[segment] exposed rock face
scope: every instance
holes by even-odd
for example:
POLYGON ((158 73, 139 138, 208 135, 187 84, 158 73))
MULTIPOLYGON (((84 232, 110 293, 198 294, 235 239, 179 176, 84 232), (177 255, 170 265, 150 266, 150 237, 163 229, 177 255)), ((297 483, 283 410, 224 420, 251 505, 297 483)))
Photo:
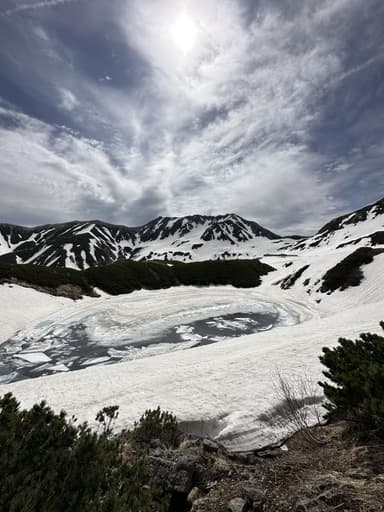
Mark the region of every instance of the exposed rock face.
POLYGON ((170 492, 182 494, 188 496, 199 477, 198 472, 198 465, 200 460, 198 456, 190 454, 173 454, 171 452, 168 454, 173 456, 165 459, 166 454, 162 457, 150 456, 148 460, 150 473, 154 481, 170 492))

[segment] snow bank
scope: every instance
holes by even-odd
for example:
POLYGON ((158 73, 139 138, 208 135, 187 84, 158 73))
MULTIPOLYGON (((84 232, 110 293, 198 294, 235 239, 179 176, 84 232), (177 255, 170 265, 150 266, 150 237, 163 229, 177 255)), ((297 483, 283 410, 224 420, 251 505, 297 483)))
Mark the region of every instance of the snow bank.
POLYGON ((58 297, 39 292, 31 288, 27 288, 15 285, 0 285, 0 343, 5 341, 18 330, 26 328, 32 323, 45 316, 64 307, 74 304, 74 300, 58 297))

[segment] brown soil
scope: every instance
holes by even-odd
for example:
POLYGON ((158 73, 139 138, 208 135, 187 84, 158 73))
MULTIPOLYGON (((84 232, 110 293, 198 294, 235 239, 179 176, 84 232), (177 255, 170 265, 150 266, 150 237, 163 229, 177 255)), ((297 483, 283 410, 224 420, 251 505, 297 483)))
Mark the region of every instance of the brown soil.
POLYGON ((384 442, 372 435, 370 439, 363 441, 358 439, 347 427, 344 422, 313 429, 314 434, 324 442, 320 445, 309 443, 300 432, 287 442, 288 451, 278 450, 270 453, 268 458, 257 458, 250 464, 240 463, 240 460, 231 460, 229 470, 217 482, 211 482, 211 489, 193 504, 192 512, 227 512, 230 500, 240 497, 245 499, 254 493, 261 498, 262 504, 249 506, 244 509, 267 512, 284 512, 288 511, 307 512, 347 511, 352 512, 377 512, 384 511, 384 442))

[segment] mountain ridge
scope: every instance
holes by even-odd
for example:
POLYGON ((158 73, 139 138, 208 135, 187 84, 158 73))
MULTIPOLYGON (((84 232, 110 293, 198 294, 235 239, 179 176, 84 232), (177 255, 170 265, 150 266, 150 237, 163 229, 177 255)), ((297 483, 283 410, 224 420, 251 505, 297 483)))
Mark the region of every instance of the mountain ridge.
POLYGON ((90 221, 74 221, 30 227, 7 224, 0 224, 0 261, 12 263, 32 263, 41 265, 69 267, 81 269, 121 260, 172 259, 183 261, 210 259, 253 258, 256 252, 263 253, 260 244, 269 248, 275 242, 285 242, 287 238, 281 237, 257 223, 243 218, 236 214, 224 214, 216 216, 194 215, 182 217, 158 217, 141 226, 135 227, 114 224, 96 220, 90 221), (202 253, 195 258, 198 252, 202 253))
POLYGON ((154 260, 197 261, 225 259, 253 259, 269 254, 319 249, 331 246, 336 249, 354 245, 376 246, 384 244, 384 198, 353 212, 335 218, 322 226, 316 234, 310 237, 298 236, 281 236, 253 221, 248 220, 235 213, 221 214, 216 216, 195 214, 182 217, 159 216, 143 225, 133 227, 96 220, 80 221, 76 220, 54 224, 45 224, 33 227, 28 227, 6 223, 0 224, 0 261, 11 263, 30 263, 41 265, 82 269, 123 260, 154 260))

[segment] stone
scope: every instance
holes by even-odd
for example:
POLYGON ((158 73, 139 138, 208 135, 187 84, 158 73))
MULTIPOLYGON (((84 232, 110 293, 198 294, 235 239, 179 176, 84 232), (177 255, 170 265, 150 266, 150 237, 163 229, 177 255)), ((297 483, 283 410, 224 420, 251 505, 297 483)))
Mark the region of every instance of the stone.
POLYGON ((250 506, 252 511, 257 512, 263 512, 265 504, 265 497, 263 493, 261 493, 259 489, 252 487, 244 487, 242 492, 244 499, 248 502, 250 506))
POLYGON ((201 506, 204 510, 206 505, 208 501, 208 498, 200 498, 196 500, 193 503, 191 510, 191 512, 198 512, 201 510, 201 506))
POLYGON ((201 497, 201 492, 199 488, 197 487, 193 487, 187 497, 187 502, 191 504, 192 504, 201 497))
POLYGON ((231 512, 245 512, 247 507, 247 503, 244 499, 240 498, 234 498, 229 502, 228 507, 228 511, 231 512))
POLYGON ((182 456, 175 460, 169 460, 165 458, 150 456, 148 458, 150 474, 156 483, 162 487, 165 487, 168 492, 177 493, 188 495, 193 487, 194 479, 197 469, 197 458, 189 456, 182 456))
POLYGON ((215 442, 210 439, 204 439, 203 442, 203 450, 208 453, 217 453, 219 450, 219 445, 215 442))

